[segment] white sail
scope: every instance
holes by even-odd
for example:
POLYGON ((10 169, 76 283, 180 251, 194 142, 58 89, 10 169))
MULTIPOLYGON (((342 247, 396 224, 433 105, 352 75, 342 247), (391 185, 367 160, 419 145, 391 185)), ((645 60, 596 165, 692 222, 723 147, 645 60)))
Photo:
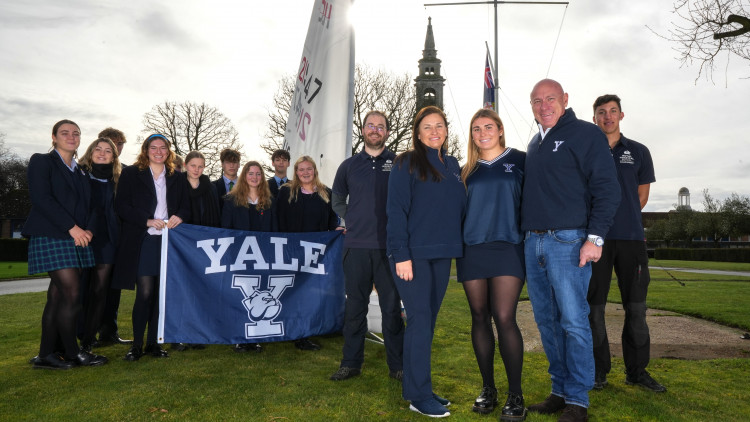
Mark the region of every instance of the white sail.
POLYGON ((338 165, 351 154, 352 133, 354 55, 354 35, 348 16, 353 0, 315 0, 307 35, 297 76, 292 104, 286 126, 284 146, 290 153, 292 164, 302 155, 311 156, 317 164, 321 181, 331 187, 338 165))

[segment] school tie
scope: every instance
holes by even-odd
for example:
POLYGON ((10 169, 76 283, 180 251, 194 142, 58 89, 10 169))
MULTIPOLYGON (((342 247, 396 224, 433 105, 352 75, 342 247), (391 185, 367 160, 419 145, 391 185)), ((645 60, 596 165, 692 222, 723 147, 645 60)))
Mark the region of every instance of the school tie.
POLYGON ((232 181, 230 181, 228 185, 229 185, 229 191, 231 191, 234 185, 234 182, 232 181))

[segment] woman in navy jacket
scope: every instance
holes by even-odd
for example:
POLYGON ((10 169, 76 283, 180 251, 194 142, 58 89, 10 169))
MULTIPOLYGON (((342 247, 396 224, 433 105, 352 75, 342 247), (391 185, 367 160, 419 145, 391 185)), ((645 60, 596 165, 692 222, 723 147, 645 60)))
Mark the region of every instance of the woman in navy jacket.
POLYGON ((488 109, 481 109, 472 116, 470 127, 471 142, 468 146, 467 161, 462 171, 462 178, 467 188, 467 208, 463 228, 464 256, 456 262, 458 280, 463 286, 472 316, 472 343, 483 383, 483 387, 472 408, 476 412, 489 415, 498 404, 497 392, 494 377, 495 334, 491 323, 494 318, 508 385, 508 395, 500 417, 501 421, 523 421, 526 413, 521 383, 523 356, 523 339, 516 321, 517 302, 525 280, 525 265, 520 218, 521 196, 525 166, 526 153, 505 146, 503 123, 497 113, 488 109))
POLYGON ((86 297, 84 309, 85 315, 83 336, 80 344, 84 350, 91 351, 91 345, 96 339, 96 334, 101 322, 111 281, 116 249, 120 231, 120 223, 114 209, 114 201, 116 185, 121 172, 121 168, 116 147, 113 141, 108 138, 97 138, 88 148, 79 162, 82 168, 89 172, 91 192, 90 213, 90 224, 96 234, 91 242, 91 246, 95 257, 96 267, 89 272, 88 293, 86 297))
POLYGON ((450 402, 432 392, 430 358, 436 318, 447 288, 452 258, 462 256, 461 223, 463 219, 466 197, 465 188, 460 178, 460 169, 456 158, 447 155, 444 146, 448 133, 445 115, 438 107, 429 106, 420 110, 415 117, 412 134, 412 149, 396 157, 389 179, 387 206, 387 250, 396 287, 403 302, 407 318, 404 340, 403 360, 404 366, 402 393, 404 399, 411 401, 410 410, 434 417, 449 416, 446 407, 450 402))
POLYGON ((48 272, 51 280, 42 317, 42 332, 39 354, 33 361, 34 368, 51 369, 69 369, 77 365, 94 366, 106 363, 108 359, 79 349, 76 337, 76 321, 80 306, 79 297, 81 268, 94 267, 94 255, 89 245, 93 237, 89 224, 89 203, 91 193, 87 174, 78 167, 74 159, 80 144, 80 130, 77 124, 69 120, 63 120, 56 123, 52 130, 53 151, 47 154, 34 154, 30 159, 27 174, 32 208, 23 229, 23 235, 29 239, 28 274, 48 272), (64 356, 54 352, 58 340, 64 348, 64 356))
POLYGON ((174 169, 174 154, 166 137, 159 134, 153 134, 144 141, 135 164, 124 168, 118 184, 118 191, 115 201, 115 209, 122 221, 122 230, 115 263, 114 288, 133 290, 137 286, 136 296, 132 316, 134 339, 133 345, 124 360, 135 361, 143 355, 143 336, 148 324, 148 333, 145 352, 155 357, 168 357, 167 353, 157 342, 159 276, 162 229, 175 227, 190 217, 190 206, 186 184, 174 169))
POLYGON ((268 182, 265 178, 261 165, 255 161, 250 161, 245 164, 238 178, 237 185, 225 196, 221 222, 221 227, 230 229, 251 231, 270 232, 278 232, 278 225, 275 202, 270 190, 268 182))
MULTIPOLYGON (((278 223, 274 198, 270 191, 269 182, 265 179, 261 164, 255 161, 250 161, 245 164, 233 189, 225 196, 222 212, 221 227, 230 229, 250 231, 271 232, 278 232, 278 223)), ((262 346, 258 343, 243 343, 234 345, 234 351, 239 352, 253 351, 262 352, 262 346)))

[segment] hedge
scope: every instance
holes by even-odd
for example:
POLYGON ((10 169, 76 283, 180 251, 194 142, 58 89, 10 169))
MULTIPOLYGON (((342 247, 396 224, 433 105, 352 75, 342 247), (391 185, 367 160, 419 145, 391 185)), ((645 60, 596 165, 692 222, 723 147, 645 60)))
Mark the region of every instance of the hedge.
POLYGON ((658 260, 675 260, 698 261, 735 262, 750 262, 750 248, 659 248, 655 250, 654 257, 658 260))
POLYGON ((28 261, 28 239, 24 238, 20 239, 0 238, 0 260, 3 261, 24 262, 28 261))

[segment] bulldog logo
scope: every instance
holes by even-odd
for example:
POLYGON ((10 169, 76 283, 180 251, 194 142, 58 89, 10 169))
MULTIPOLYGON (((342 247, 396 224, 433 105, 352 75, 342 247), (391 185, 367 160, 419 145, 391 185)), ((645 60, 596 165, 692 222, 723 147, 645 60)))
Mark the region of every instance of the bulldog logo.
POLYGON ((281 336, 285 333, 283 321, 273 321, 281 312, 283 306, 279 298, 286 289, 294 285, 294 275, 274 275, 268 277, 267 290, 261 290, 261 276, 253 275, 234 275, 232 281, 232 287, 240 290, 245 298, 241 301, 247 312, 249 322, 245 323, 245 335, 247 339, 262 338, 276 336, 281 336))

